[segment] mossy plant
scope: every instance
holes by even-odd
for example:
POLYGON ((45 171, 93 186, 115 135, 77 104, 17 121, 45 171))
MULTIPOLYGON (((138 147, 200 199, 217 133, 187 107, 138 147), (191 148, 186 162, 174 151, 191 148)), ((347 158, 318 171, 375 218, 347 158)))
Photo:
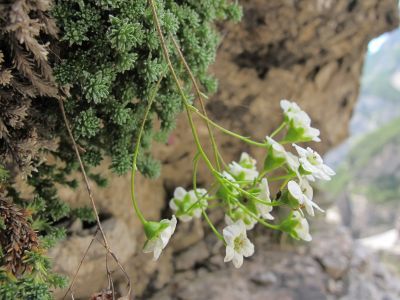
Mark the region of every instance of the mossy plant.
MULTIPOLYGON (((93 221, 93 214, 86 208, 71 209, 57 194, 56 184, 77 188, 77 182, 67 177, 79 167, 59 109, 57 99, 63 99, 68 119, 71 123, 74 136, 82 151, 82 157, 86 166, 98 166, 106 156, 111 157, 111 169, 119 175, 131 170, 132 156, 149 94, 155 83, 162 79, 156 98, 150 109, 150 114, 157 117, 160 126, 156 132, 150 117, 144 126, 137 165, 138 169, 147 177, 157 177, 160 171, 160 163, 150 155, 151 140, 165 141, 174 127, 177 115, 183 108, 179 94, 165 62, 151 11, 146 0, 105 0, 37 1, 20 0, 7 2, 1 6, 0 81, 3 110, 0 114, 0 156, 5 167, 0 167, 0 190, 2 199, 14 207, 31 213, 26 222, 38 235, 37 251, 25 251, 24 258, 30 267, 21 274, 13 274, 3 268, 0 273, 0 299, 51 299, 51 288, 65 285, 65 280, 50 271, 51 262, 45 255, 46 249, 53 246, 66 235, 65 229, 56 225, 61 220, 77 218, 87 221, 93 221), (30 198, 23 198, 13 183, 13 177, 21 174, 27 175, 26 181, 33 189, 30 198), (45 161, 45 156, 52 156, 56 159, 45 161), (22 17, 25 22, 17 23, 22 17)), ((189 1, 167 1, 156 1, 165 36, 173 36, 177 39, 194 74, 208 94, 214 92, 217 86, 215 79, 207 73, 208 66, 214 61, 219 38, 214 23, 226 19, 240 20, 241 10, 235 2, 223 0, 189 1)), ((89 177, 101 186, 106 185, 106 179, 99 174, 89 173, 89 177)), ((183 75, 184 69, 176 55, 172 59, 178 74, 183 75)), ((184 89, 190 96, 192 87, 188 77, 182 76, 184 89)), ((0 226, 4 233, 10 233, 12 229, 1 219, 0 226)), ((173 47, 170 38, 167 46, 173 47)))
MULTIPOLYGON (((152 139, 156 137, 165 139, 174 127, 176 116, 184 108, 162 55, 162 50, 152 18, 151 11, 146 0, 116 1, 56 1, 53 13, 61 30, 61 59, 55 70, 55 75, 59 84, 70 90, 66 106, 67 113, 72 121, 75 137, 80 145, 85 148, 84 160, 89 164, 96 166, 105 155, 111 156, 112 161, 111 168, 118 174, 124 174, 131 168, 132 150, 138 134, 139 124, 147 104, 150 89, 161 77, 165 77, 162 82, 150 113, 156 115, 161 125, 159 132, 154 131, 152 121, 148 121, 144 130, 138 166, 141 172, 151 177, 158 176, 160 166, 149 154, 152 139)), ((240 19, 239 7, 224 0, 200 1, 157 1, 157 7, 165 35, 177 38, 188 62, 194 73, 209 93, 215 91, 216 85, 215 79, 208 74, 207 69, 214 60, 218 43, 218 35, 214 27, 214 22, 228 18, 240 19)), ((183 75, 184 69, 179 62, 178 56, 173 56, 172 61, 179 75, 183 75)), ((184 84, 185 90, 190 91, 191 83, 189 79, 184 84)))

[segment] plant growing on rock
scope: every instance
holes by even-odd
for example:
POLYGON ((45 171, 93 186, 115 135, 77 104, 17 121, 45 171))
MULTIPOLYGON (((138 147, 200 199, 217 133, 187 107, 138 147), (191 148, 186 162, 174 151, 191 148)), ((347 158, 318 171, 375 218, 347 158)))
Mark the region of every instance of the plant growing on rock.
MULTIPOLYGON (((322 157, 310 148, 305 149, 294 143, 315 141, 320 143, 319 130, 311 126, 311 118, 296 103, 286 100, 280 102, 284 117, 282 124, 261 143, 225 129, 208 118, 202 104, 204 95, 200 90, 179 45, 172 34, 165 38, 158 15, 157 7, 153 0, 149 0, 155 24, 163 50, 164 58, 177 87, 184 107, 196 146, 197 152, 193 162, 193 190, 187 191, 180 187, 175 190, 174 197, 170 202, 170 207, 181 221, 186 222, 201 214, 213 232, 226 245, 226 255, 224 260, 227 262, 232 260, 235 267, 241 267, 244 258, 254 254, 254 246, 247 237, 246 230, 250 230, 258 223, 268 228, 285 232, 294 238, 310 241, 309 225, 304 213, 303 208, 310 216, 314 216, 314 208, 323 211, 313 200, 313 191, 309 182, 317 179, 328 180, 336 173, 323 163, 322 157), (219 150, 213 135, 212 126, 254 147, 262 147, 265 152, 265 158, 261 168, 257 171, 257 161, 244 152, 238 162, 225 163, 219 150), (172 42, 179 57, 195 87, 203 112, 199 111, 190 101, 171 60, 167 41, 172 42), (206 122, 214 153, 214 162, 205 152, 199 138, 192 114, 198 115, 206 122), (196 176, 199 159, 204 161, 215 180, 209 190, 197 188, 196 176), (208 217, 209 203, 214 202, 223 209, 227 225, 221 234, 208 217), (278 206, 287 207, 289 211, 288 215, 278 223, 272 223, 266 220, 276 220, 272 214, 273 208, 278 206), (268 181, 280 182, 280 186, 273 197, 271 197, 268 181), (298 155, 293 154, 284 147, 291 143, 298 155)), ((146 220, 139 208, 135 196, 135 180, 136 160, 139 150, 138 145, 134 153, 132 172, 132 200, 134 208, 142 223, 148 239, 144 248, 145 253, 154 251, 154 260, 158 258, 174 232, 176 224, 176 216, 172 215, 172 220, 164 220, 157 222, 146 220)), ((150 109, 161 79, 160 79, 149 102, 139 134, 137 145, 139 144, 150 109)))
MULTIPOLYGON (((72 216, 91 219, 85 210, 71 210, 57 195, 55 183, 76 187, 76 181, 68 179, 69 174, 80 167, 87 183, 87 178, 83 163, 90 167, 99 165, 105 156, 111 157, 111 167, 117 175, 132 171, 132 203, 146 234, 145 252, 153 252, 155 260, 159 257, 175 230, 177 219, 184 222, 203 217, 214 233, 226 246, 226 261, 232 261, 235 267, 240 267, 244 258, 252 255, 255 248, 245 233, 258 223, 271 229, 283 231, 298 239, 310 240, 309 228, 303 210, 314 216, 314 208, 321 210, 312 199, 312 189, 307 180, 328 179, 334 174, 314 151, 294 145, 299 157, 287 150, 289 143, 319 141, 319 131, 311 126, 311 119, 295 103, 285 100, 280 103, 284 112, 284 122, 263 141, 259 142, 230 131, 209 119, 204 108, 203 98, 216 89, 216 81, 207 74, 207 68, 214 59, 218 40, 216 32, 212 25, 216 20, 240 18, 240 10, 237 5, 224 0, 195 1, 109 0, 105 1, 79 0, 63 1, 55 0, 53 9, 54 21, 49 14, 51 1, 37 1, 19 0, 4 6, 1 20, 8 26, 1 32, 2 46, 0 53, 0 84, 4 89, 0 95, 0 103, 5 109, 0 112, 0 157, 8 164, 26 170, 28 184, 33 188, 32 199, 23 199, 9 180, 1 189, 1 201, 0 238, 2 249, 10 249, 10 243, 16 241, 22 246, 0 257, 17 281, 12 282, 8 273, 2 270, 0 282, 7 282, 0 290, 0 295, 8 298, 51 299, 49 288, 64 285, 63 279, 50 272, 50 263, 44 251, 65 235, 65 230, 54 225, 58 221, 72 216), (193 190, 187 191, 178 187, 169 205, 177 216, 159 221, 149 221, 139 209, 135 196, 135 174, 137 170, 149 177, 157 177, 160 165, 150 154, 150 147, 153 139, 164 141, 174 127, 176 116, 182 109, 186 112, 197 150, 193 163, 193 190), (213 134, 215 128, 256 147, 265 149, 266 158, 261 167, 248 153, 243 153, 237 162, 225 163, 213 134), (213 159, 207 155, 199 138, 192 115, 197 115, 206 122, 213 149, 213 159), (209 189, 198 188, 196 178, 198 164, 201 159, 205 162, 215 180, 209 189), (208 215, 212 201, 225 211, 226 227, 220 232, 212 223, 208 215), (289 215, 278 223, 273 215, 275 206, 289 207, 289 215), (280 188, 271 194, 269 185, 270 181, 280 181, 280 188), (14 227, 25 235, 21 239, 7 231, 14 227), (195 108, 192 88, 196 93, 201 109, 195 108), (46 154, 57 160, 44 161, 46 154), (161 129, 156 129, 156 117, 161 129), (72 120, 70 130, 67 119, 72 120), (16 20, 27 21, 21 25, 16 20), (275 138, 284 132, 281 139, 275 138), (19 213, 19 217, 10 217, 19 213)), ((105 184, 103 178, 89 173, 90 177, 100 184, 105 184)), ((104 248, 114 257, 104 236, 104 248)), ((9 176, 0 167, 0 180, 9 176)), ((97 214, 98 230, 104 234, 97 214)), ((88 185, 89 197, 93 200, 88 185)))
MULTIPOLYGON (((35 273, 30 267, 14 278, 2 271, 0 295, 8 298, 51 299, 50 289, 63 283, 61 279, 45 274, 51 274, 49 261, 45 257, 45 249, 55 244, 57 239, 65 237, 65 229, 54 224, 63 220, 77 217, 93 221, 93 215, 83 208, 73 210, 57 196, 56 184, 66 185, 72 188, 77 187, 77 182, 68 178, 71 173, 79 168, 59 107, 59 99, 64 103, 67 117, 72 121, 72 130, 86 166, 98 166, 105 156, 110 156, 112 170, 119 174, 127 173, 131 166, 131 151, 137 140, 141 118, 147 106, 146 100, 160 77, 164 76, 150 113, 157 116, 161 125, 158 130, 149 119, 143 126, 143 137, 138 145, 140 149, 136 165, 145 176, 156 177, 159 172, 159 163, 149 154, 152 139, 165 140, 174 126, 176 116, 183 108, 171 76, 166 73, 167 67, 162 58, 162 49, 152 22, 151 10, 146 1, 112 1, 60 1, 42 0, 38 1, 18 0, 0 4, 0 88, 0 159, 5 168, 1 167, 0 178, 11 176, 1 185, 2 198, 18 210, 40 203, 38 211, 30 216, 24 224, 37 231, 40 252, 30 257, 30 263, 40 267, 43 272, 35 273), (33 188, 31 197, 25 200, 13 184, 13 178, 20 174, 28 175, 27 182, 33 188)), ((208 2, 188 1, 158 1, 158 7, 163 25, 167 31, 180 39, 195 74, 210 92, 216 89, 216 81, 207 74, 207 68, 214 59, 219 36, 212 24, 217 20, 241 18, 239 7, 224 0, 213 0, 208 2)), ((89 177, 101 185, 105 185, 105 179, 96 174, 87 173, 89 177)), ((3 233, 9 237, 13 227, 7 220, 3 233)), ((31 249, 25 246, 18 265, 31 249)), ((191 87, 190 79, 182 83, 187 92, 191 87)), ((182 65, 178 73, 183 75, 184 69, 182 65)))

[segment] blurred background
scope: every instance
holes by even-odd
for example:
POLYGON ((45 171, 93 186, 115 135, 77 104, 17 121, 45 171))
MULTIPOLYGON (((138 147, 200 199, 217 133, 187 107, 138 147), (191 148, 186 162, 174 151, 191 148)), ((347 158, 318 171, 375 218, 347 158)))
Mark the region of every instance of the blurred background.
POLYGON ((360 93, 349 126, 349 137, 339 146, 329 151, 326 155, 326 160, 337 170, 337 176, 322 188, 336 203, 335 207, 328 211, 328 218, 339 218, 351 231, 352 236, 365 246, 374 251, 378 252, 381 258, 391 269, 399 274, 400 268, 399 258, 400 252, 399 234, 400 224, 400 98, 400 30, 397 29, 389 33, 385 33, 369 42, 361 79, 360 93))
MULTIPOLYGON (((137 299, 208 299, 318 300, 322 299, 375 300, 400 299, 399 227, 400 169, 400 42, 398 0, 249 0, 240 2, 243 7, 243 21, 238 24, 219 24, 221 43, 212 71, 219 80, 219 91, 206 103, 210 117, 229 129, 261 140, 279 124, 282 118, 278 101, 285 98, 295 101, 310 114, 314 126, 321 129, 322 142, 312 147, 325 154, 325 160, 338 171, 335 179, 319 188, 317 202, 327 211, 312 221, 313 242, 307 244, 293 241, 260 228, 250 237, 256 243, 256 253, 238 270, 223 262, 224 246, 199 222, 178 225, 176 234, 157 263, 141 252, 144 237, 140 224, 128 206, 129 177, 115 177, 103 166, 99 170, 110 179, 107 189, 96 188, 103 224, 114 250, 129 271, 137 299)), ((194 149, 191 135, 183 115, 167 145, 154 145, 154 155, 163 162, 162 176, 154 181, 138 179, 140 205, 149 219, 171 216, 167 203, 176 186, 190 187, 194 149)), ((51 250, 50 256, 54 257, 55 270, 65 274, 73 274, 95 228, 79 221, 69 224, 69 238, 51 250)), ((75 290, 76 299, 87 299, 93 292, 105 286, 103 250, 97 244, 87 258, 79 274, 75 290)), ((243 150, 260 159, 263 154, 218 132, 217 139, 227 161, 237 159, 243 150)), ((77 207, 87 202, 85 189, 76 190, 61 189, 61 197, 77 207)), ((206 187, 210 180, 205 167, 200 165, 199 183, 206 187)), ((205 126, 197 119, 205 146, 209 148, 205 126)), ((217 212, 211 216, 217 226, 223 226, 223 216, 217 212)), ((123 291, 126 287, 121 273, 116 289, 123 291)))

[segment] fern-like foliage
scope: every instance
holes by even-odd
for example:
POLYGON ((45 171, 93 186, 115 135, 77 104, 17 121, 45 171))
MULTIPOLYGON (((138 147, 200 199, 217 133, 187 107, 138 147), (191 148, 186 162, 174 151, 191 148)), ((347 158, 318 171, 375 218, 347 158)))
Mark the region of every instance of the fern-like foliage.
MULTIPOLYGON (((59 83, 69 88, 70 96, 68 100, 67 111, 73 122, 75 136, 81 146, 85 148, 85 160, 89 163, 98 164, 104 155, 110 155, 112 159, 112 169, 119 174, 123 174, 131 168, 132 151, 149 92, 160 78, 164 77, 152 110, 161 123, 161 130, 156 134, 150 121, 147 125, 142 145, 138 166, 141 172, 151 177, 159 175, 159 165, 148 153, 152 137, 167 137, 169 132, 174 128, 176 116, 182 109, 182 104, 171 77, 168 73, 150 10, 146 0, 71 1, 57 1, 53 12, 61 31, 61 38, 65 44, 61 53, 62 59, 56 69, 56 78, 59 83)), ((224 0, 200 1, 191 0, 187 1, 157 1, 159 15, 166 36, 171 35, 178 39, 187 60, 195 75, 210 93, 216 89, 216 80, 207 74, 208 67, 214 60, 219 39, 212 23, 217 20, 240 17, 240 11, 237 6, 224 0)), ((183 75, 184 70, 177 57, 173 56, 173 63, 181 78, 189 78, 183 75)), ((188 92, 191 87, 188 80, 184 86, 188 92)))
MULTIPOLYGON (((175 125, 176 116, 183 109, 181 99, 167 69, 151 12, 146 0, 13 0, 0 4, 0 217, 0 299, 52 299, 50 289, 65 285, 65 279, 51 272, 51 263, 44 253, 66 235, 65 229, 56 224, 62 221, 78 218, 91 223, 95 218, 88 208, 71 209, 59 197, 55 186, 59 184, 75 188, 78 182, 68 179, 69 174, 78 169, 78 164, 63 122, 57 102, 61 95, 66 96, 64 104, 86 166, 98 166, 106 155, 111 157, 111 167, 118 175, 130 171, 134 146, 150 92, 162 77, 161 85, 150 112, 160 124, 160 129, 156 131, 151 120, 146 123, 137 164, 140 171, 148 177, 158 177, 161 164, 150 155, 153 138, 164 142, 175 125), (13 177, 22 173, 27 176, 26 181, 33 188, 29 199, 25 199, 12 184, 13 177), (5 255, 13 238, 22 244, 22 248, 5 255), (23 218, 12 218, 14 212, 23 212, 23 218), (21 229, 28 238, 18 239, 21 229), (46 161, 45 156, 56 158, 46 161)), ((228 0, 159 0, 156 5, 165 36, 173 36, 179 43, 189 65, 207 92, 216 91, 216 80, 206 72, 209 66, 214 60, 218 43, 218 35, 214 27, 215 21, 227 19, 239 20, 241 13, 239 7, 228 0)), ((191 93, 191 84, 177 56, 172 55, 172 61, 189 97, 191 93)), ((103 187, 107 181, 99 175, 89 173, 90 178, 103 187)), ((171 41, 167 38, 168 47, 172 48, 171 41)))

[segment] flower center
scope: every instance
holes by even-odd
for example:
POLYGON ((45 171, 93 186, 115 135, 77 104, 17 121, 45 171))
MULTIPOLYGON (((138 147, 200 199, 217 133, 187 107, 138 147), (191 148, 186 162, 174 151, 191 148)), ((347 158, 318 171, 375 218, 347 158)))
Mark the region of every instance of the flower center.
POLYGON ((244 240, 241 234, 240 236, 236 237, 234 241, 234 250, 237 252, 241 250, 243 248, 244 244, 244 240))
POLYGON ((319 164, 318 161, 318 157, 314 154, 310 155, 309 154, 307 158, 309 162, 313 165, 317 165, 319 164))

